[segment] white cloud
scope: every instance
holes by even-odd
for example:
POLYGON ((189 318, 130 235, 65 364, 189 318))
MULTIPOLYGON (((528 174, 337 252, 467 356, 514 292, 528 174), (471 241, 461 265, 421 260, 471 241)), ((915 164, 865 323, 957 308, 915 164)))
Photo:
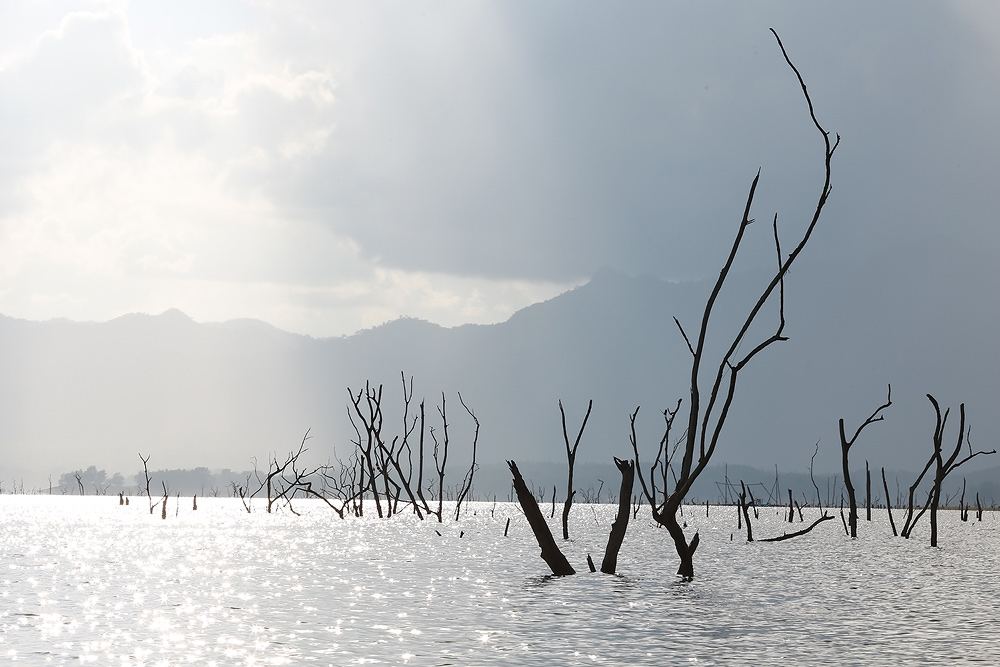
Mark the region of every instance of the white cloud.
POLYGON ((176 306, 203 320, 256 316, 289 329, 325 335, 346 333, 405 314, 449 324, 502 320, 518 307, 554 292, 557 286, 467 279, 388 269, 362 254, 357 242, 275 198, 267 183, 295 171, 328 149, 335 137, 336 83, 329 67, 299 64, 270 52, 257 34, 236 32, 195 37, 147 50, 134 42, 123 8, 70 13, 18 53, 6 54, 0 76, 2 98, 17 102, 4 108, 0 136, 11 149, 0 165, 5 185, 0 194, 0 312, 32 318, 65 317, 102 320, 128 311, 157 311, 176 306))
MULTIPOLYGON (((810 83, 825 123, 844 134, 824 251, 839 256, 899 238, 933 238, 944 215, 964 226, 953 238, 990 248, 1000 237, 983 222, 992 216, 989 182, 1000 154, 992 120, 1000 111, 989 33, 975 27, 989 12, 945 3, 905 12, 901 1, 872 5, 847 1, 821 21, 802 3, 774 2, 760 6, 637 4, 626 8, 559 2, 545 4, 253 2, 91 3, 79 12, 60 0, 47 0, 30 8, 0 6, 0 159, 0 312, 32 317, 67 315, 89 319, 176 306, 204 319, 254 315, 303 332, 343 333, 404 314, 445 322, 493 321, 606 265, 673 278, 705 274, 728 242, 749 180, 760 164, 759 216, 778 210, 790 234, 807 214, 817 188, 818 142, 797 89, 766 28, 777 24, 810 83)), ((757 234, 741 260, 771 262, 768 235, 757 234)))

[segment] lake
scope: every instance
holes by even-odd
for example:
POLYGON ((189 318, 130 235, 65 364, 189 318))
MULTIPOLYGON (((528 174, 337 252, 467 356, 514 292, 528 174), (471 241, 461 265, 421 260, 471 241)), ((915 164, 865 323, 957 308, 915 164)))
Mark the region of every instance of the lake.
MULTIPOLYGON (((559 542, 579 575, 551 579, 523 516, 513 504, 473 503, 461 522, 422 522, 411 516, 342 520, 318 502, 297 501, 298 517, 286 511, 267 515, 260 500, 251 515, 234 499, 200 498, 197 513, 184 497, 177 516, 172 498, 167 521, 150 515, 142 497, 121 508, 116 497, 1 496, 0 505, 0 661, 29 665, 343 665, 366 664, 399 665, 942 664, 1000 663, 1000 521, 989 511, 981 522, 960 523, 957 511, 942 512, 940 549, 928 547, 926 516, 910 541, 892 537, 883 509, 868 524, 862 509, 858 540, 846 538, 838 516, 805 536, 779 543, 748 543, 736 529, 736 507, 687 507, 686 519, 702 533, 693 583, 676 580, 677 560, 665 530, 655 527, 646 509, 630 524, 615 576, 587 573, 586 553, 599 564, 615 509, 611 506, 574 505, 569 543, 559 542), (512 517, 509 537, 503 537, 506 518, 512 517)), ((759 539, 789 530, 776 508, 763 508, 753 530, 759 539)))

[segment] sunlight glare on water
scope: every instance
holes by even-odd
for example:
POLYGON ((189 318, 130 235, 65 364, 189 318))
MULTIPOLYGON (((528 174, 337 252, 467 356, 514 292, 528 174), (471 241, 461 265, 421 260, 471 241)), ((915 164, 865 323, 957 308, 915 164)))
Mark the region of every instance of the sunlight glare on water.
MULTIPOLYGON (((859 540, 848 540, 838 520, 826 522, 809 535, 782 543, 748 545, 735 526, 735 507, 686 507, 690 528, 701 531, 694 583, 678 582, 672 544, 644 511, 631 523, 619 560, 619 577, 588 573, 585 558, 589 552, 599 565, 615 508, 575 505, 569 542, 560 543, 579 576, 551 578, 519 508, 508 504, 474 503, 460 522, 420 521, 407 513, 388 520, 339 518, 319 502, 298 501, 299 515, 243 511, 238 499, 200 498, 197 513, 183 497, 179 516, 151 516, 140 501, 120 508, 116 497, 2 496, 0 508, 0 659, 17 664, 176 665, 404 664, 409 665, 864 664, 1000 662, 998 624, 1000 526, 993 512, 961 524, 955 511, 942 516, 942 549, 928 547, 926 516, 910 541, 892 537, 882 509, 871 523, 859 521, 859 540), (502 536, 507 517, 512 517, 510 536, 502 536)), ((782 534, 784 509, 764 508, 753 528, 758 538, 782 534)))

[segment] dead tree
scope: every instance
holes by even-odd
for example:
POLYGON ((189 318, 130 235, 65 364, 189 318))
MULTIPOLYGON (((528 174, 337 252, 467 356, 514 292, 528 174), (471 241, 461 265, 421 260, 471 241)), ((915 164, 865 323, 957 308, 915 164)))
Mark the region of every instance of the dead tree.
POLYGON ((955 447, 946 459, 943 450, 943 439, 948 417, 949 410, 945 410, 943 416, 938 402, 932 395, 926 394, 934 409, 936 421, 933 439, 933 450, 932 459, 935 465, 935 475, 930 502, 931 546, 936 548, 938 541, 938 528, 937 517, 943 485, 945 480, 949 474, 962 465, 979 455, 995 454, 996 450, 984 451, 973 451, 970 434, 966 433, 966 424, 965 403, 960 404, 959 430, 955 447), (966 439, 969 439, 968 446, 968 455, 961 459, 959 457, 966 439))
POLYGON ((618 555, 624 540, 629 521, 630 503, 631 494, 634 484, 634 463, 630 460, 626 461, 615 457, 614 461, 622 477, 619 496, 618 510, 616 518, 612 526, 601 567, 601 573, 616 574, 618 555))
MULTIPOLYGON (((849 462, 849 453, 851 448, 855 443, 863 430, 873 423, 885 420, 882 412, 892 406, 891 391, 891 385, 888 386, 886 402, 881 405, 857 428, 852 437, 848 439, 846 434, 844 421, 842 417, 838 423, 840 441, 842 450, 842 465, 844 477, 844 484, 848 494, 849 510, 848 519, 849 533, 852 538, 857 538, 857 503, 855 491, 850 475, 849 462)), ((868 492, 870 496, 870 476, 868 482, 868 492)), ((867 514, 870 521, 870 507, 867 514)))
MULTIPOLYGON (((425 412, 425 403, 422 399, 419 405, 419 426, 418 457, 417 475, 418 473, 417 490, 417 495, 424 509, 427 514, 432 514, 431 509, 424 495, 423 480, 425 441, 425 425, 426 421, 425 412)), ((410 401, 406 400, 405 404, 408 407, 410 401)))
POLYGON ((931 500, 931 495, 929 492, 927 500, 923 508, 918 514, 914 515, 915 505, 914 507, 915 494, 925 476, 934 462, 933 453, 925 464, 924 468, 915 479, 908 489, 908 502, 903 524, 900 530, 900 535, 905 538, 908 539, 916 523, 923 514, 929 507, 931 500))
POLYGON ((472 419, 474 423, 475 427, 472 446, 472 459, 470 467, 464 478, 459 490, 455 510, 455 521, 459 519, 462 504, 468 495, 472 488, 473 480, 477 465, 476 459, 478 439, 480 430, 480 422, 472 409, 467 406, 459 391, 458 396, 461 404, 472 419))
POLYGON ((968 521, 968 509, 965 503, 966 480, 963 476, 963 485, 961 494, 959 507, 960 511, 960 519, 963 523, 968 521))
POLYGON ((868 460, 866 458, 866 521, 871 522, 871 480, 869 464, 868 460))
POLYGON ((816 482, 813 474, 814 468, 814 462, 815 458, 818 453, 820 441, 817 439, 814 452, 810 460, 810 479, 815 490, 817 501, 817 506, 821 513, 823 513, 823 506, 819 488, 816 482))
POLYGON ((429 428, 433 443, 433 459, 438 479, 437 491, 438 495, 438 502, 437 517, 439 522, 443 521, 444 482, 446 471, 446 466, 449 448, 449 437, 445 395, 442 391, 441 404, 437 409, 443 425, 443 441, 439 443, 433 427, 429 428))
MULTIPOLYGON (((374 430, 374 441, 378 447, 377 457, 379 474, 385 478, 384 487, 386 491, 390 517, 398 509, 400 498, 400 491, 404 491, 415 514, 423 521, 423 514, 420 505, 426 503, 419 494, 419 485, 416 494, 411 484, 413 471, 412 450, 409 444, 409 440, 418 423, 418 418, 409 419, 409 405, 412 398, 412 376, 408 390, 405 375, 401 373, 404 399, 403 428, 402 436, 395 436, 387 447, 381 434, 381 420, 374 430), (406 452, 406 472, 403 471, 403 456, 406 452), (396 477, 391 477, 394 469, 396 477)), ((381 414, 381 390, 375 399, 379 403, 375 414, 381 414)), ((421 469, 418 475, 418 486, 422 480, 422 447, 421 445, 420 464, 421 469)), ((421 418, 420 425, 423 430, 423 422, 421 418)))
POLYGON ((421 431, 419 438, 419 452, 416 493, 413 492, 412 481, 414 466, 412 460, 413 454, 410 439, 418 423, 418 416, 414 416, 412 420, 409 419, 410 404, 413 396, 413 379, 411 375, 408 389, 405 373, 401 372, 404 403, 402 441, 397 458, 401 458, 404 448, 407 456, 407 473, 404 478, 399 465, 395 466, 400 475, 401 481, 417 515, 422 519, 423 517, 417 502, 419 500, 425 511, 429 512, 426 501, 423 497, 421 491, 423 476, 423 432, 424 426, 423 401, 420 407, 419 423, 421 431))
POLYGON ((378 487, 375 461, 377 456, 376 441, 380 436, 382 425, 381 399, 382 391, 381 384, 376 391, 366 382, 364 390, 360 390, 356 395, 348 388, 353 414, 349 408, 348 415, 357 437, 356 444, 360 451, 364 466, 361 471, 360 485, 362 489, 361 504, 363 512, 363 500, 365 491, 371 493, 375 504, 377 514, 380 519, 384 516, 378 487), (365 431, 363 435, 354 418, 355 414, 362 423, 365 431), (362 397, 366 403, 362 407, 362 397))
POLYGON ((691 356, 690 388, 687 427, 680 470, 674 487, 662 509, 653 506, 653 518, 666 528, 671 537, 680 561, 678 573, 684 579, 692 579, 694 575, 693 557, 698 543, 698 533, 688 540, 677 516, 683 502, 695 482, 708 465, 717 448, 732 406, 740 373, 762 352, 776 343, 785 341, 784 294, 784 278, 812 237, 831 192, 831 162, 840 140, 839 134, 834 141, 817 119, 810 96, 802 76, 789 57, 777 33, 772 31, 785 61, 794 74, 807 105, 810 118, 823 143, 824 177, 814 210, 800 237, 789 254, 783 254, 778 233, 777 214, 774 215, 772 227, 777 257, 777 267, 725 349, 715 361, 716 368, 707 400, 703 405, 702 366, 708 363, 706 345, 709 338, 709 324, 718 298, 729 276, 748 229, 752 224, 751 210, 761 171, 752 180, 740 223, 732 245, 705 305, 697 335, 693 340, 675 317, 675 322, 691 356), (752 326, 776 294, 778 298, 778 320, 772 334, 755 343, 746 340, 752 326))
POLYGON ((569 540, 568 525, 569 516, 575 493, 573 478, 577 450, 591 413, 593 401, 589 400, 587 410, 572 446, 570 444, 567 428, 565 411, 561 399, 558 403, 561 416, 561 422, 567 459, 568 468, 566 497, 562 514, 562 531, 564 540, 569 540))
POLYGON ((513 487, 517 495, 518 500, 541 550, 541 556, 555 576, 574 575, 575 571, 559 548, 550 530, 534 497, 528 488, 515 462, 511 460, 507 462, 513 477, 513 487))
POLYGON ((165 481, 161 480, 161 484, 163 489, 163 495, 161 501, 161 519, 164 520, 166 519, 167 511, 167 502, 169 495, 169 493, 166 486, 165 481))
POLYGON ((151 455, 144 457, 139 451, 138 455, 143 465, 145 481, 145 487, 147 498, 149 502, 149 511, 150 515, 153 515, 156 505, 152 501, 150 489, 151 478, 148 471, 148 462, 151 455))
MULTIPOLYGON (((513 476, 512 488, 516 491, 519 504, 528 521, 536 540, 542 550, 541 555, 555 575, 566 575, 575 574, 575 570, 569 564, 559 548, 542 514, 537 501, 525 482, 514 461, 507 461, 513 476)), ((632 510, 630 499, 634 484, 635 470, 633 462, 615 458, 614 462, 622 476, 616 518, 612 525, 600 571, 606 574, 616 574, 618 556, 626 534, 629 521, 629 515, 632 510)), ((598 571, 589 552, 586 558, 591 573, 598 571)), ((510 522, 508 517, 504 532, 506 537, 510 522)))
MULTIPOLYGON (((257 490, 251 494, 251 498, 261 491, 265 489, 267 501, 266 508, 267 513, 272 513, 275 504, 279 499, 288 499, 288 494, 291 489, 284 478, 285 473, 295 464, 306 450, 305 445, 310 438, 310 432, 308 429, 304 435, 297 450, 290 451, 282 463, 278 463, 276 455, 269 459, 268 470, 263 479, 257 473, 258 486, 257 490)), ((256 462, 254 468, 256 474, 256 462)))
POLYGON ((892 504, 890 500, 889 491, 886 479, 884 465, 881 470, 882 478, 886 501, 886 507, 891 528, 894 536, 898 536, 898 534, 892 512, 892 504))
POLYGON ((741 511, 746 528, 747 536, 747 542, 752 542, 754 541, 751 521, 748 513, 747 496, 747 491, 742 479, 740 482, 741 488, 741 492, 739 496, 740 511, 741 511))

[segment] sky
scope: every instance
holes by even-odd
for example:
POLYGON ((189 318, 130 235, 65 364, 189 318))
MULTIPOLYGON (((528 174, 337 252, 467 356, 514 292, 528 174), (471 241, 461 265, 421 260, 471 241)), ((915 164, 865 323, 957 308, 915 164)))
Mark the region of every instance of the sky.
MULTIPOLYGON (((750 179, 762 167, 756 214, 768 220, 775 212, 790 237, 807 219, 821 177, 821 147, 794 81, 767 29, 775 26, 806 78, 822 122, 844 136, 834 169, 834 194, 814 246, 819 260, 846 264, 869 252, 910 264, 969 254, 995 257, 1000 241, 992 196, 1000 169, 1000 8, 988 2, 632 2, 325 2, 59 2, 0 4, 0 313, 30 319, 106 320, 127 313, 179 308, 201 322, 250 317, 313 336, 343 335, 405 315, 448 325, 502 321, 517 309, 579 284, 604 267, 679 281, 712 274, 737 225, 750 179)), ((746 266, 772 261, 767 233, 749 241, 746 266)))

